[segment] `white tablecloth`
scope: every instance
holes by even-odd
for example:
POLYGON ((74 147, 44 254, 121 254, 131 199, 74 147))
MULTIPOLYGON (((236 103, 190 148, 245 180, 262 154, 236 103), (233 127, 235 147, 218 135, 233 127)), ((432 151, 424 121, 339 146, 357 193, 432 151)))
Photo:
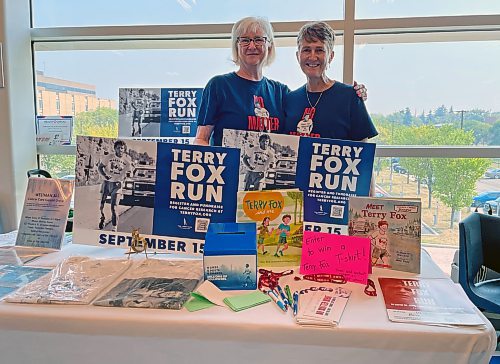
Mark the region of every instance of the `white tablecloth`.
MULTIPOLYGON (((440 327, 414 324, 393 323, 388 320, 377 280, 377 276, 411 277, 415 275, 398 272, 376 269, 372 276, 379 293, 378 298, 364 295, 362 285, 348 283, 345 287, 353 291, 338 328, 332 329, 305 328, 295 324, 290 313, 285 314, 271 303, 236 313, 222 306, 196 312, 166 310, 54 305, 33 305, 0 303, 0 363, 144 363, 247 363, 404 363, 487 363, 496 345, 495 331, 485 318, 486 329, 440 327)), ((63 251, 44 257, 31 265, 49 265, 57 263, 63 257, 77 253, 98 256, 113 256, 118 251, 85 246, 68 246, 63 251)), ((422 277, 448 279, 432 261, 429 255, 423 250, 422 259, 422 277)), ((282 283, 296 284, 292 276, 282 283)), ((458 285, 456 294, 466 296, 458 285)), ((311 282, 303 282, 304 287, 311 282)))

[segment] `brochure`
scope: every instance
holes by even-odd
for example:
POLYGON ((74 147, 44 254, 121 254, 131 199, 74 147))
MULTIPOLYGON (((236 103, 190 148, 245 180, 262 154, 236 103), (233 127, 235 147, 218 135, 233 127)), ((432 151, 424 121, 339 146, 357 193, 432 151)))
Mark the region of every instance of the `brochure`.
POLYGON ((416 278, 412 279, 400 278, 378 278, 384 299, 389 320, 396 322, 416 323, 436 325, 481 326, 485 325, 483 321, 476 312, 471 302, 458 293, 456 288, 451 280, 447 279, 432 279, 416 278))
POLYGON ((335 327, 339 325, 343 313, 348 301, 351 291, 340 287, 330 289, 332 291, 316 291, 305 294, 301 294, 299 300, 299 310, 295 320, 299 325, 325 327, 335 327))
POLYGON ((17 246, 41 247, 45 248, 60 249, 63 241, 70 204, 73 192, 73 181, 56 179, 31 177, 28 182, 27 189, 16 241, 17 246))

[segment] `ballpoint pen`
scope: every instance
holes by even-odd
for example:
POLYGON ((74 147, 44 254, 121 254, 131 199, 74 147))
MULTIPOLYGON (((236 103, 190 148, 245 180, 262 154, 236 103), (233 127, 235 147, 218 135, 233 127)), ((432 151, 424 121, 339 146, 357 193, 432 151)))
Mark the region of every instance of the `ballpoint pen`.
POLYGON ((285 292, 287 296, 289 303, 292 304, 293 300, 293 298, 289 285, 286 285, 285 288, 285 292))
POLYGON ((299 295, 297 291, 295 291, 293 295, 293 315, 296 316, 298 312, 298 305, 299 295))
POLYGON ((285 312, 287 311, 287 307, 284 304, 278 297, 275 292, 270 290, 271 291, 267 291, 267 293, 271 298, 278 306, 279 308, 285 312))
POLYGON ((284 292, 280 286, 279 283, 276 288, 277 288, 278 292, 280 295, 281 299, 285 306, 285 307, 290 306, 291 306, 291 301, 290 303, 284 292))

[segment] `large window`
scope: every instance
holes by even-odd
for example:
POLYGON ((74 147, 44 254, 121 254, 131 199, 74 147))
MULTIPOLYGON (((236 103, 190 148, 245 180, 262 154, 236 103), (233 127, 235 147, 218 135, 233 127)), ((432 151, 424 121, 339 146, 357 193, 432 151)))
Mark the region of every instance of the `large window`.
MULTIPOLYGON (((500 59, 500 41, 470 41, 448 42, 406 43, 370 43, 370 36, 356 37, 357 43, 355 57, 355 75, 369 85, 370 97, 367 105, 379 128, 388 129, 378 140, 384 144, 418 144, 398 137, 399 128, 423 126, 452 126, 473 134, 474 138, 469 145, 500 145, 500 73, 496 71, 496 59, 500 59)), ((419 140, 420 144, 464 145, 463 139, 454 139, 450 137, 437 140, 419 140)))
POLYGON ((500 13, 500 2, 489 0, 420 0, 416 1, 400 0, 356 0, 356 11, 357 17, 361 19, 372 18, 380 18, 436 16, 473 15, 479 15, 496 14, 500 13))
POLYGON ((39 27, 105 26, 113 25, 194 24, 219 23, 233 23, 239 19, 248 16, 264 16, 273 21, 300 21, 318 18, 318 14, 327 19, 343 19, 343 0, 324 0, 316 1, 313 6, 305 6, 303 0, 289 0, 285 3, 278 1, 259 0, 253 1, 205 0, 178 0, 174 1, 156 0, 108 0, 104 1, 96 0, 78 1, 56 0, 33 0, 34 26, 39 27))
MULTIPOLYGON (((55 91, 59 94, 60 115, 75 115, 75 134, 117 136, 118 87, 203 87, 212 76, 234 70, 230 57, 230 24, 243 16, 262 15, 271 20, 276 30, 277 61, 265 71, 265 76, 284 82, 294 90, 305 82, 295 57, 295 35, 304 21, 322 19, 331 22, 338 34, 334 62, 329 71, 329 77, 349 83, 354 79, 367 85, 369 97, 367 107, 378 129, 378 156, 374 169, 378 195, 422 199, 424 228, 423 243, 457 246, 458 242, 457 221, 472 211, 500 210, 492 192, 500 192, 500 152, 500 74, 495 72, 500 54, 500 4, 490 0, 402 1, 341 0, 331 1, 322 0, 310 8, 300 1, 274 2, 210 1, 206 0, 146 1, 139 6, 136 1, 91 1, 33 0, 33 38, 39 114, 49 115, 55 109, 55 91)), ((73 174, 74 150, 74 146, 65 149, 40 151, 42 166, 59 176, 73 174)))

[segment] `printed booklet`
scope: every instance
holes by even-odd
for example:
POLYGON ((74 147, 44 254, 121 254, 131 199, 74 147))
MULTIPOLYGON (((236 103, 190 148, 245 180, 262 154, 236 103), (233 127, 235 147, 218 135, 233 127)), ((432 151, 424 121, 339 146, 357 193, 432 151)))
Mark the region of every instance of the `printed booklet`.
POLYGON ((369 196, 375 150, 375 144, 341 140, 301 137, 297 136, 233 130, 224 130, 223 145, 229 147, 235 147, 241 150, 239 189, 247 191, 298 188, 303 192, 304 204, 304 231, 324 232, 347 235, 348 213, 347 204, 350 196, 369 196))
POLYGON ((303 233, 303 193, 297 189, 294 190, 254 191, 238 191, 237 222, 255 222, 257 226, 257 242, 258 266, 296 266, 300 265, 303 233))
POLYGON ((148 249, 162 252, 186 254, 202 254, 203 240, 210 222, 234 222, 236 213, 237 177, 239 162, 239 150, 231 148, 200 146, 132 140, 86 137, 77 137, 77 150, 74 227, 74 243, 128 248, 131 243, 131 232, 138 228, 140 235, 146 238, 148 249))
POLYGON ((484 321, 480 318, 472 304, 464 295, 460 295, 452 281, 448 279, 427 279, 421 278, 417 279, 395 278, 378 278, 384 299, 389 320, 397 322, 415 323, 437 325, 478 326, 485 326, 484 321))
POLYGON ((196 134, 197 124, 196 122, 203 89, 199 88, 119 88, 119 138, 129 138, 185 144, 192 143, 196 134))
POLYGON ((371 242, 371 260, 372 266, 391 269, 413 273, 420 273, 421 249, 421 204, 420 200, 404 199, 396 199, 361 197, 351 197, 349 201, 349 235, 369 238, 371 242))
POLYGON ((31 177, 28 182, 23 209, 20 221, 16 242, 17 246, 35 247, 42 248, 60 249, 65 236, 65 230, 73 192, 73 181, 59 179, 31 177))
POLYGON ((336 287, 326 291, 315 291, 300 295, 299 302, 299 311, 295 321, 300 325, 305 326, 332 327, 336 327, 340 324, 341 317, 347 304, 351 291, 340 287, 336 287))

